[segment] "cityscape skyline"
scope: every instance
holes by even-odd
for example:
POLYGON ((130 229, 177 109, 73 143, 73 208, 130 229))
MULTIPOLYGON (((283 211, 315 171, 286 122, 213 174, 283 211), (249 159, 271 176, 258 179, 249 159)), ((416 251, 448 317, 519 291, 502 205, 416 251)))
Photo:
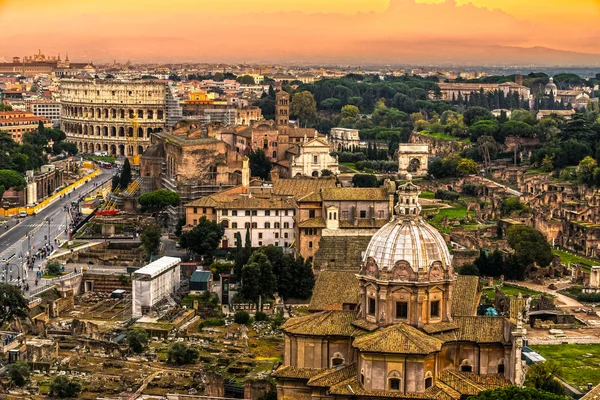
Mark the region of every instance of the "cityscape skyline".
POLYGON ((237 0, 215 3, 174 0, 166 13, 159 1, 148 1, 142 9, 137 4, 122 4, 113 0, 81 3, 68 0, 32 1, 26 7, 36 7, 37 13, 23 13, 23 4, 14 0, 2 0, 0 4, 0 23, 8 33, 0 45, 0 61, 8 61, 14 56, 23 56, 42 48, 46 54, 69 53, 72 59, 99 62, 128 59, 137 62, 309 63, 367 65, 389 64, 544 65, 596 65, 600 63, 599 30, 593 22, 600 13, 599 1, 578 0, 565 4, 559 1, 529 2, 486 0, 419 0, 331 1, 326 3, 294 0, 283 3, 272 0, 261 0, 250 3, 237 0), (573 26, 573 34, 564 35, 564 27, 573 26), (63 20, 60 24, 48 23, 54 20, 63 20), (26 23, 27 31, 18 28, 26 23), (32 49, 23 55, 23 49, 32 49))

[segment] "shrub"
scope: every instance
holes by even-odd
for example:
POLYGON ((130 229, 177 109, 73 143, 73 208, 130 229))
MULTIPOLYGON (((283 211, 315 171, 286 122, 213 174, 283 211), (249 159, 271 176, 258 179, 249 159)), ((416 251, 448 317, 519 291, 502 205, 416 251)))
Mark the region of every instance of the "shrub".
POLYGON ((53 275, 59 275, 61 272, 61 266, 59 262, 55 261, 49 261, 47 265, 47 270, 48 274, 53 275))
POLYGON ((256 313, 254 319, 258 322, 267 320, 267 314, 263 312, 259 311, 257 312, 256 313))
POLYGON ((240 324, 247 325, 249 321, 250 317, 249 313, 245 311, 237 311, 234 316, 234 322, 240 324))
POLYGON ((454 201, 458 200, 460 196, 458 192, 439 189, 438 189, 435 194, 435 198, 438 199, 450 201, 454 201))
POLYGON ((225 325, 225 321, 223 319, 217 318, 209 318, 205 320, 200 324, 200 328, 207 327, 212 327, 223 326, 225 325))

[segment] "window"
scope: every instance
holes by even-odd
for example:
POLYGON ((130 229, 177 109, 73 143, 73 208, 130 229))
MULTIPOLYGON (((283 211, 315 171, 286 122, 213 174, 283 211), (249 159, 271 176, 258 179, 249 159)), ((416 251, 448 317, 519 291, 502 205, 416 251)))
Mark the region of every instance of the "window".
POLYGON ((193 221, 193 225, 197 225, 197 219, 194 219, 193 221))
POLYGON ((309 210, 309 218, 315 218, 315 210, 309 210))
POLYGON ((378 217, 379 219, 383 219, 384 217, 384 211, 382 210, 378 210, 378 217))
POLYGON ((281 228, 280 227, 280 223, 279 222, 275 222, 274 224, 274 228, 277 229, 281 228))
POLYGON ((206 214, 207 212, 207 208, 203 208, 202 211, 203 214, 206 214))
POLYGON ((288 216, 288 210, 285 210, 284 215, 287 216, 288 216))
POLYGON ((250 216, 250 210, 245 210, 245 216, 250 216))
POLYGON ((287 231, 285 234, 284 232, 284 238, 287 239, 289 235, 288 235, 287 231))
POLYGON ((229 228, 229 221, 227 220, 223 220, 222 223, 223 228, 229 228))
POLYGON ((270 210, 265 210, 265 216, 270 216, 270 210))
POLYGON ((504 374, 504 364, 502 363, 500 364, 498 364, 498 374, 504 374))
POLYGON ((290 223, 286 222, 284 224, 284 229, 289 229, 289 224, 290 223))
POLYGON ((374 298, 368 298, 368 314, 371 315, 375 316, 375 311, 376 303, 374 298))
POLYGON ((342 211, 342 219, 347 220, 348 218, 348 211, 342 211))
POLYGON ((271 227, 269 222, 265 222, 264 227, 266 229, 270 229, 270 227, 271 227))
POLYGON ((252 216, 257 216, 257 210, 252 210, 252 216))
POLYGON ((399 391, 400 389, 400 379, 398 378, 390 378, 389 381, 389 389, 395 391, 399 391))
POLYGON ((279 246, 279 242, 277 241, 273 244, 277 247, 279 246))
POLYGON ((342 354, 338 352, 334 353, 332 358, 331 359, 331 365, 332 367, 344 364, 345 360, 342 354))
POLYGON ((279 210, 275 210, 275 216, 279 216, 279 210))
POLYGON ((252 228, 255 229, 257 228, 257 223, 255 222, 252 223, 252 228))
POLYGON ((360 218, 366 218, 366 210, 361 210, 360 213, 360 218))
POLYGON ((261 241, 258 242, 259 247, 263 245, 263 242, 261 241))
POLYGON ((237 210, 232 210, 232 216, 237 216, 238 214, 237 210))
POLYGON ((238 226, 237 222, 233 222, 231 226, 233 230, 234 229, 237 229, 238 227, 238 226))
POLYGON ((361 384, 364 385, 365 381, 364 370, 361 370, 360 379, 361 384))
POLYGON ((408 303, 406 302, 396 302, 396 318, 399 319, 407 319, 408 317, 408 303))
POLYGON ((433 381, 432 377, 427 377, 425 380, 425 387, 426 389, 431 387, 433 385, 433 381))
POLYGON ((223 216, 228 216, 228 210, 223 210, 222 213, 223 216))
POLYGON ((440 315, 440 301, 438 300, 431 302, 430 311, 430 316, 433 317, 439 317, 440 315))
POLYGON ((472 372, 472 367, 471 365, 463 364, 465 365, 461 365, 461 371, 464 372, 472 372))
POLYGON ((194 207, 193 209, 193 213, 196 214, 197 214, 198 210, 197 212, 197 207, 194 207))
POLYGON ((262 232, 258 234, 258 238, 261 239, 263 238, 263 233, 262 232))
POLYGON ((313 242, 311 241, 309 241, 309 248, 313 248, 313 242))
POLYGON ((318 162, 318 156, 314 156, 313 159, 313 163, 317 164, 318 162))
POLYGON ((279 233, 277 232, 276 231, 274 235, 275 239, 278 239, 279 237, 279 233))
POLYGON ((250 223, 248 222, 245 223, 245 227, 246 229, 250 228, 250 223))

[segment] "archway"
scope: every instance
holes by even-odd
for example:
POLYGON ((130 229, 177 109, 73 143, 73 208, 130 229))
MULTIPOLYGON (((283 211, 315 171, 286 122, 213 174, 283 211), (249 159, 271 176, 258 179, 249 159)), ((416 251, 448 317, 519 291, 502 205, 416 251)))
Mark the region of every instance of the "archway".
POLYGON ((110 129, 111 133, 111 136, 116 137, 117 133, 116 132, 116 127, 112 126, 110 129))
POLYGON ((139 138, 143 138, 143 128, 139 127, 138 130, 137 137, 139 138))
POLYGON ((112 144, 110 147, 110 154, 112 155, 116 155, 117 153, 116 145, 112 144))
POLYGON ((119 146, 119 155, 123 155, 124 157, 125 153, 125 145, 121 144, 119 146))
POLYGON ((144 149, 143 151, 143 146, 139 145, 138 144, 137 154, 141 155, 142 153, 143 155, 144 149))
POLYGON ((319 176, 319 172, 317 171, 313 171, 312 174, 313 177, 317 177, 319 176))
POLYGON ((102 150, 106 152, 108 152, 108 144, 103 144, 102 150))
POLYGON ((124 127, 120 126, 122 127, 119 127, 119 137, 124 137, 125 135, 124 127))
POLYGON ((415 172, 419 170, 421 166, 421 164, 420 160, 416 158, 412 158, 409 162, 409 164, 408 169, 407 167, 408 172, 415 172))

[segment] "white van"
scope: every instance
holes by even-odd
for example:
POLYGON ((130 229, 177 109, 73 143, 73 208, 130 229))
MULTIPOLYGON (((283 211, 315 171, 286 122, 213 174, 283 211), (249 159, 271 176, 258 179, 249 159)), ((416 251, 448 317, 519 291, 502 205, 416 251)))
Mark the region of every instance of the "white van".
POLYGON ((28 213, 26 211, 22 211, 19 213, 19 217, 23 218, 28 216, 28 213))

